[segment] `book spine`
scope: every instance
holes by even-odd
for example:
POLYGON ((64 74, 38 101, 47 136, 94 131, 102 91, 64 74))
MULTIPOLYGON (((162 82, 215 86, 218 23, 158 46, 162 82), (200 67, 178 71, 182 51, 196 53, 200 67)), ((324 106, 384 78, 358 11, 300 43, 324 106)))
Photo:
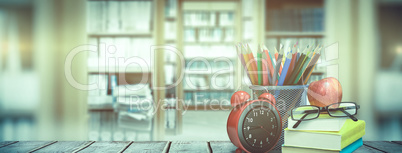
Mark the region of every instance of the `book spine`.
POLYGON ((361 130, 363 131, 360 131, 356 133, 352 136, 349 137, 345 139, 342 139, 341 146, 342 149, 346 147, 351 144, 357 140, 361 138, 365 135, 365 130, 361 130))
POLYGON ((348 146, 342 149, 339 153, 351 153, 356 150, 361 146, 363 145, 363 143, 362 138, 359 138, 359 139, 348 146))
POLYGON ((341 143, 341 147, 342 149, 349 145, 360 138, 365 135, 365 122, 362 122, 361 124, 354 129, 348 131, 343 134, 342 134, 341 138, 342 142, 341 143))

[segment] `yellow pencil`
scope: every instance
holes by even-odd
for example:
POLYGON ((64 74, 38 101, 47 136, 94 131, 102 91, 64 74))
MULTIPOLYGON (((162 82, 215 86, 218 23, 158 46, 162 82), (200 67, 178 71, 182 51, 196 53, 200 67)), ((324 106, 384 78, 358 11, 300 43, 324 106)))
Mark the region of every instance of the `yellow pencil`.
POLYGON ((242 49, 241 51, 244 58, 247 69, 247 73, 248 73, 252 84, 255 84, 255 81, 252 73, 250 72, 253 71, 251 64, 250 62, 249 64, 249 57, 247 53, 247 51, 245 47, 245 46, 242 45, 242 49))

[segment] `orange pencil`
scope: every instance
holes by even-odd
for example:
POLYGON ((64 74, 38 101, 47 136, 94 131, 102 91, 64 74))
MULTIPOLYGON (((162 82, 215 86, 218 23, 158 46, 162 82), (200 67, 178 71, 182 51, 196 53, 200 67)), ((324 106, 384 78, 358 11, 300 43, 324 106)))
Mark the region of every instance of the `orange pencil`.
MULTIPOLYGON (((276 48, 275 49, 275 63, 278 59, 278 52, 276 48)), ((276 66, 276 63, 275 64, 276 66)))

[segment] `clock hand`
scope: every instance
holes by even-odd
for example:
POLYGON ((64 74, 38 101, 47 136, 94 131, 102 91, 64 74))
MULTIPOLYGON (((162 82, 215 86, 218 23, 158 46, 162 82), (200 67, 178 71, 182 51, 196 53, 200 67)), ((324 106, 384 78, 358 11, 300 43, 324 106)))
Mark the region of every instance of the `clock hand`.
POLYGON ((264 128, 264 127, 259 124, 257 124, 261 126, 260 127, 265 131, 269 133, 269 131, 264 128))
POLYGON ((249 130, 253 130, 263 128, 260 126, 248 126, 247 129, 249 130))
POLYGON ((252 127, 251 126, 249 130, 261 129, 260 128, 262 127, 256 126, 252 127))
POLYGON ((268 133, 270 132, 264 128, 261 128, 268 133))

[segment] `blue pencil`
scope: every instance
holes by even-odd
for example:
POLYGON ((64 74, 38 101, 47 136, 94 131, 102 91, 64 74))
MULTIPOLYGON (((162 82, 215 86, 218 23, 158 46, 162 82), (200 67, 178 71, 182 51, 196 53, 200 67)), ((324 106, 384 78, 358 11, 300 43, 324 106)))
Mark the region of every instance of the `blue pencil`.
POLYGON ((286 60, 283 66, 282 72, 279 79, 278 86, 283 86, 287 72, 288 72, 289 66, 291 62, 292 58, 292 54, 290 53, 289 53, 286 58, 286 60))

